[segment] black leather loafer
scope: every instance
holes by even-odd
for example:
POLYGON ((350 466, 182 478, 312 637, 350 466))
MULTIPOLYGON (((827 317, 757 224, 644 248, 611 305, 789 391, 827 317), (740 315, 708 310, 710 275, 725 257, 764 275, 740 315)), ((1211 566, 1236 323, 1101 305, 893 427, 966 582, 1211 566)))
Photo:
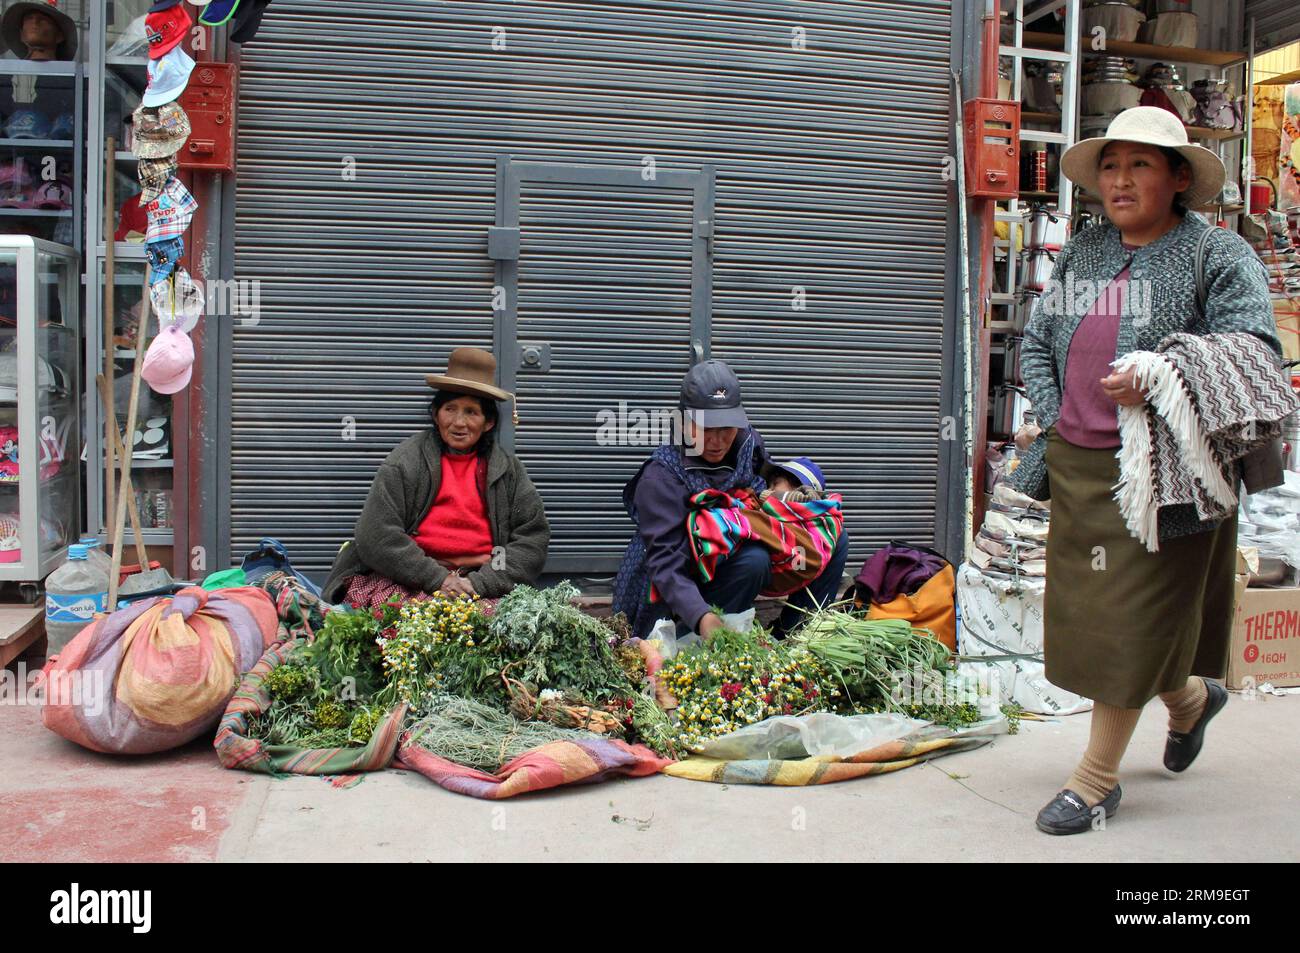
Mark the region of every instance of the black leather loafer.
POLYGON ((1201 716, 1190 731, 1186 733, 1169 731, 1164 756, 1164 766, 1172 772, 1181 772, 1187 769, 1197 757, 1203 745, 1205 729, 1209 721, 1223 709, 1228 699, 1228 693, 1226 689, 1215 682, 1203 678, 1208 692, 1205 708, 1201 716))
POLYGON ((1039 830, 1054 835, 1066 835, 1086 832, 1092 828, 1094 812, 1097 808, 1103 809, 1107 818, 1114 816, 1121 797, 1121 787, 1117 785, 1095 808, 1089 808, 1083 798, 1072 790, 1063 790, 1039 812, 1036 823, 1039 830))

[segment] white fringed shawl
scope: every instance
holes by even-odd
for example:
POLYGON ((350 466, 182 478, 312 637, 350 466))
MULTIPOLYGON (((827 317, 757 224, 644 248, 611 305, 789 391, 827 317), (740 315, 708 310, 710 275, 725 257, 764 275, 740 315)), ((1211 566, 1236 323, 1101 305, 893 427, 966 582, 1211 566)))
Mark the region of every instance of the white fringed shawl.
POLYGON ((1146 404, 1120 407, 1120 478, 1114 493, 1129 532, 1153 552, 1159 550, 1158 515, 1163 507, 1193 502, 1201 520, 1223 519, 1237 507, 1232 466, 1236 460, 1279 435, 1281 421, 1300 406, 1270 347, 1252 334, 1234 333, 1202 336, 1176 333, 1164 339, 1156 352, 1136 350, 1112 363, 1117 372, 1135 371, 1137 387, 1147 389, 1146 404))

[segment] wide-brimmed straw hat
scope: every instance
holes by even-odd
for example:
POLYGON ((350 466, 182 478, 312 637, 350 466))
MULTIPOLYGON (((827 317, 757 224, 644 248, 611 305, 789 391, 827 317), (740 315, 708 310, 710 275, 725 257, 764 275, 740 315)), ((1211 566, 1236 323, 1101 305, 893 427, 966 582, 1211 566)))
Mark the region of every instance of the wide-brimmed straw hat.
POLYGON ((479 348, 463 347, 454 349, 449 358, 446 375, 426 375, 426 382, 431 388, 501 401, 514 399, 512 394, 495 386, 496 362, 492 354, 479 348))
POLYGON ((1060 161, 1060 169, 1066 177, 1094 195, 1100 195, 1098 184, 1101 153, 1109 143, 1119 141, 1140 143, 1177 150, 1188 162, 1191 169, 1191 180, 1188 187, 1179 194, 1179 201, 1188 208, 1195 208, 1212 202, 1222 189, 1226 176, 1224 164, 1217 155, 1208 149, 1189 142, 1185 126, 1177 116, 1160 107, 1140 106, 1121 111, 1111 122, 1105 136, 1083 140, 1066 151, 1060 161))

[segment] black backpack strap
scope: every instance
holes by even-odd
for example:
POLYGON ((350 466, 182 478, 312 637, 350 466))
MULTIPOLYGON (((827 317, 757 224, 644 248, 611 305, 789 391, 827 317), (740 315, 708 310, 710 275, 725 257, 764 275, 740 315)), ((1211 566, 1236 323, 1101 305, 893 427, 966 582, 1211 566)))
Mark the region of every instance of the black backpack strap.
POLYGON ((1206 286, 1207 280, 1205 263, 1210 237, 1218 226, 1211 225, 1199 235, 1194 258, 1196 297, 1196 302, 1199 315, 1203 318, 1206 312, 1205 308, 1207 300, 1208 290, 1206 286))
POLYGON ((889 545, 897 547, 901 547, 908 548, 929 554, 939 558, 950 565, 952 564, 945 555, 934 548, 913 543, 906 540, 896 539, 891 539, 889 545))

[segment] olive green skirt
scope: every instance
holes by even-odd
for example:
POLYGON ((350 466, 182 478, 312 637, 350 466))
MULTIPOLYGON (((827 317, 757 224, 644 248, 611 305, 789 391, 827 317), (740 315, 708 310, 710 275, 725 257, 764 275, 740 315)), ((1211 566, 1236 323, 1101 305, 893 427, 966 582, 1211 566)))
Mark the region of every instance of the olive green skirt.
POLYGON ((1237 514, 1210 531, 1163 541, 1153 554, 1128 533, 1113 494, 1119 475, 1115 450, 1081 448, 1071 444, 1053 432, 1049 433, 1046 459, 1051 493, 1051 516, 1047 550, 1044 645, 1046 677, 1055 685, 1102 703, 1138 709, 1159 693, 1181 689, 1192 674, 1221 679, 1226 672, 1234 605, 1234 584, 1237 514))

